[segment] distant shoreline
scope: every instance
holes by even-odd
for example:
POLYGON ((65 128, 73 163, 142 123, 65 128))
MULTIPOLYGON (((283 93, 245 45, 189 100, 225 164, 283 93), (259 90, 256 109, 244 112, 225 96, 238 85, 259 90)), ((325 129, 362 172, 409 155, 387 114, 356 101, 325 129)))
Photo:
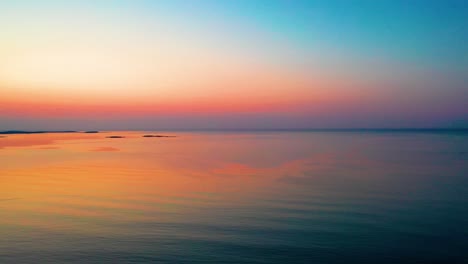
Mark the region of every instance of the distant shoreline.
POLYGON ((9 130, 7 131, 0 131, 0 135, 22 134, 37 134, 56 133, 99 133, 99 131, 74 131, 70 130, 60 131, 31 131, 13 130, 9 130))
POLYGON ((35 134, 52 133, 76 133, 79 131, 28 131, 14 130, 11 130, 7 131, 0 131, 0 134, 4 134, 2 135, 9 134, 35 134))
MULTIPOLYGON (((320 129, 158 129, 158 131, 197 132, 225 132, 229 133, 236 132, 319 132, 335 132, 340 133, 340 132, 363 133, 468 133, 468 128, 324 128, 320 129)), ((36 134, 59 133, 104 133, 101 131, 77 131, 73 130, 53 131, 35 131, 13 130, 8 130, 6 131, 0 131, 0 135, 27 134, 36 134)), ((149 130, 128 130, 126 131, 142 132, 146 132, 149 130)), ((159 135, 145 135, 145 137, 162 137, 159 135)))

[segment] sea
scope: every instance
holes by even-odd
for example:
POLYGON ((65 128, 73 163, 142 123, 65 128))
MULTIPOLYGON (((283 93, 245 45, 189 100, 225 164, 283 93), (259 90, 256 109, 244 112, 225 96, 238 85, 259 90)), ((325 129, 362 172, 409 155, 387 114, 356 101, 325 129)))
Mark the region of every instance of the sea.
POLYGON ((111 131, 96 133, 5 134, 0 136, 0 263, 357 263, 468 263, 468 133, 464 130, 306 130, 302 131, 111 131))

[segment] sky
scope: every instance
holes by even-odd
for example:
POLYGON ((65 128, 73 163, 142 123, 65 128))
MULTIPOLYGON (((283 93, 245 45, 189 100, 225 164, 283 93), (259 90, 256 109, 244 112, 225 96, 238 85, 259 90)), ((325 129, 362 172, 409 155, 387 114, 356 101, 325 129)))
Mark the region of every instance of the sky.
POLYGON ((155 1, 133 0, 84 0, 80 1, 24 0, 0 0, 0 130, 18 129, 29 130, 92 130, 215 129, 386 128, 421 127, 468 127, 468 2, 463 0, 434 1, 428 0, 354 0, 295 0, 165 0, 155 1))

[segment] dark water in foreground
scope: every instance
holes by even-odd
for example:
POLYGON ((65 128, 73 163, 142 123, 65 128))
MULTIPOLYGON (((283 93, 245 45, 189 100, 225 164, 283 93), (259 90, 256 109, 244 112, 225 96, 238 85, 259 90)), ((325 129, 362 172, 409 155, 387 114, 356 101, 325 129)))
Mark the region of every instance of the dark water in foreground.
POLYGON ((468 263, 468 136, 464 133, 378 133, 341 132, 171 133, 176 138, 141 138, 144 133, 134 132, 95 134, 60 134, 10 135, 0 139, 0 263, 142 263, 149 262, 172 263, 468 263), (127 138, 104 138, 109 135, 123 135, 127 138))

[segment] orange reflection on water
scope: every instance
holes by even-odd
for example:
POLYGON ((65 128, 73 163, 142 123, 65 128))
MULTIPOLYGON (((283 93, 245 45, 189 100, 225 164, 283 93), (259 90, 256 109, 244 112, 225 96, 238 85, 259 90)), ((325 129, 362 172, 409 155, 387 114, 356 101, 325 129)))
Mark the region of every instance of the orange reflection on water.
MULTIPOLYGON (((144 138, 142 132, 114 132, 97 134, 59 134, 9 135, 5 140, 0 151, 0 182, 0 206, 4 216, 0 220, 0 226, 17 226, 84 233, 117 232, 109 223, 129 224, 151 221, 172 223, 194 218, 209 217, 210 207, 221 208, 255 203, 258 195, 275 197, 287 194, 288 183, 316 182, 336 173, 336 167, 360 166, 368 162, 356 153, 346 155, 345 161, 339 161, 338 156, 320 150, 320 141, 315 142, 308 137, 282 135, 204 134, 179 133, 170 138, 144 138), (106 138, 111 135, 125 138, 106 138), (341 162, 341 166, 335 166, 337 162, 341 162)), ((351 169, 344 175, 353 175, 351 169)))
MULTIPOLYGON (((237 145, 231 152, 215 153, 206 149, 214 146, 205 137, 201 139, 187 134, 174 138, 141 138, 142 133, 120 132, 112 134, 125 135, 123 139, 110 139, 101 134, 92 135, 82 134, 59 134, 13 135, 9 136, 0 153, 0 159, 6 162, 0 169, 0 205, 5 216, 0 221, 1 226, 16 225, 55 230, 64 228, 82 232, 104 232, 106 228, 98 228, 103 221, 142 221, 149 218, 157 218, 162 221, 175 221, 197 213, 197 208, 249 200, 254 198, 248 194, 272 184, 273 175, 265 176, 274 172, 274 168, 264 169, 251 167, 230 161, 232 153, 241 154, 241 149, 237 145)), ((216 144, 221 150, 235 146, 230 142, 217 141, 216 144)), ((285 170, 279 167, 278 172, 285 170)))

